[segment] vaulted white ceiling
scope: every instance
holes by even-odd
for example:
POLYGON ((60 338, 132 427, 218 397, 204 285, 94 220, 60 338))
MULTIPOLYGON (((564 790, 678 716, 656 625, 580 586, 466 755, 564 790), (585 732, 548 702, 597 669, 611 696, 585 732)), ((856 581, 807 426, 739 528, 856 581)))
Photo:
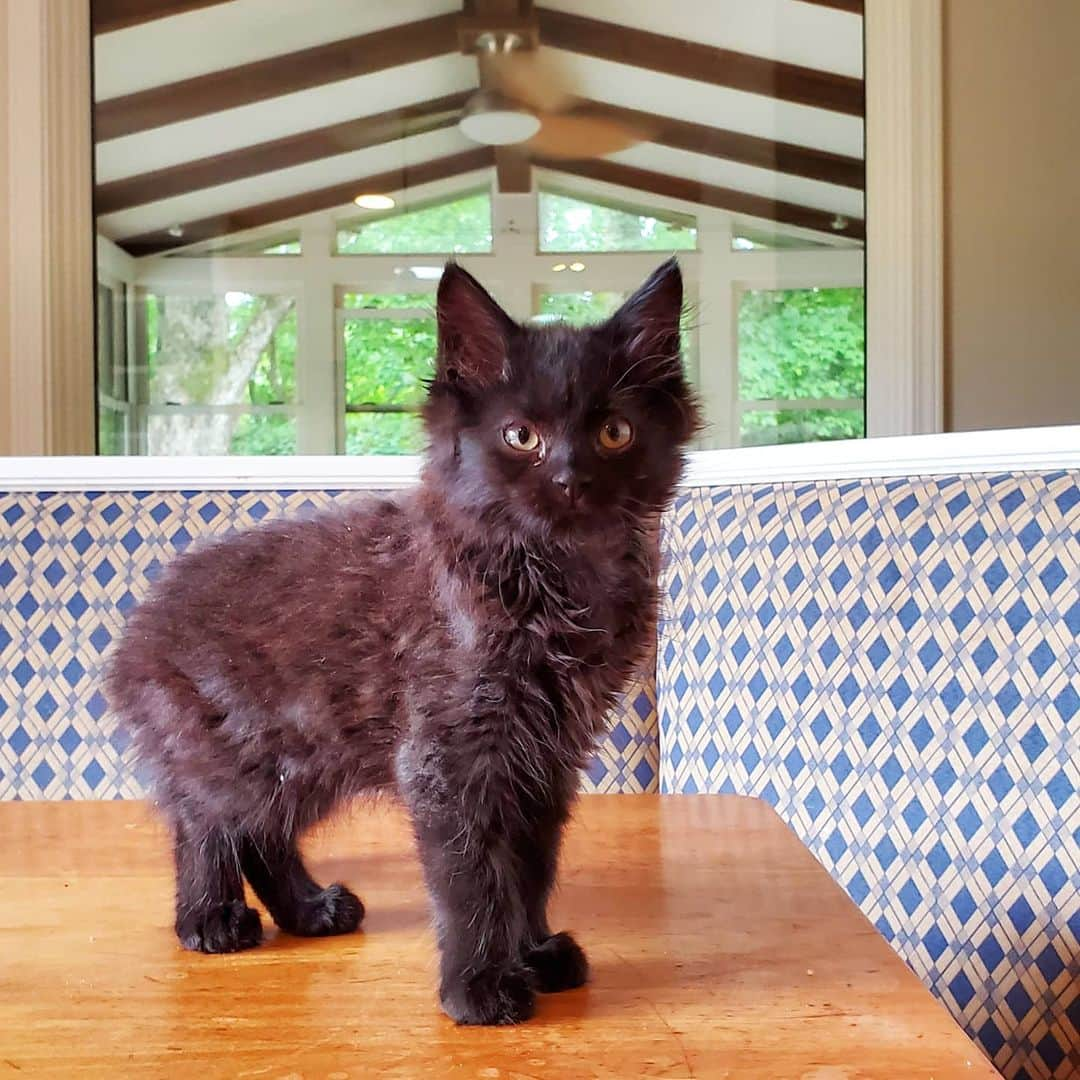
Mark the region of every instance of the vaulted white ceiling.
MULTIPOLYGON (((232 0, 98 35, 95 41, 95 100, 100 103, 323 44, 398 26, 407 35, 409 23, 460 11, 460 0, 395 0, 394 4, 343 0, 307 0, 303 3, 232 0)), ((477 85, 476 60, 458 53, 448 54, 100 141, 96 148, 97 184, 106 184, 464 91, 477 85)), ((661 5, 652 0, 547 0, 545 7, 848 77, 862 77, 862 19, 858 15, 804 0, 676 0, 661 5)), ((559 50, 558 55, 581 97, 861 160, 863 153, 862 117, 559 50)), ((453 126, 288 167, 156 199, 151 183, 139 204, 102 216, 99 230, 119 242, 183 224, 460 153, 475 146, 453 126)), ((647 142, 612 157, 618 163, 856 219, 864 215, 861 189, 647 142)))

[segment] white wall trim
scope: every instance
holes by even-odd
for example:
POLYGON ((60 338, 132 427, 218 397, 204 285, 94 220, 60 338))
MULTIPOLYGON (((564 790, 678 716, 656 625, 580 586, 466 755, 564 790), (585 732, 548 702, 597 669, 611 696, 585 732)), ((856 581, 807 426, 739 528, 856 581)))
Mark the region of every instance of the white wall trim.
POLYGON ((867 353, 867 431, 871 437, 939 432, 944 428, 943 354, 943 97, 941 0, 865 0, 866 87, 867 353))
MULTIPOLYGON (((819 480, 890 478, 894 477, 1080 470, 1080 427, 1076 426, 973 432, 694 452, 682 487, 721 486, 819 480)), ((280 458, 266 457, 164 458, 142 457, 46 457, 0 458, 0 492, 76 490, 237 490, 308 489, 389 490, 413 485, 419 476, 419 457, 356 457, 312 455, 280 458)))
POLYGON ((902 477, 1011 472, 1043 472, 1061 469, 1080 470, 1080 425, 1072 426, 909 436, 749 448, 693 454, 683 486, 694 487, 844 479, 878 479, 902 477))

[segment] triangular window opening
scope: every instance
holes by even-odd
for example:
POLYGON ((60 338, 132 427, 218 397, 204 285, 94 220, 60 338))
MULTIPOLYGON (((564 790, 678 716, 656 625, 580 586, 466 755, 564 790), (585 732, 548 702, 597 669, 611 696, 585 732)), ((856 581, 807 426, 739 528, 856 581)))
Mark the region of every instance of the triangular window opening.
POLYGON ((380 214, 373 214, 339 225, 337 233, 337 253, 345 255, 465 254, 490 252, 492 248, 491 198, 489 193, 475 191, 446 200, 380 214))
POLYGON ((695 250, 697 246, 697 223, 694 217, 665 210, 583 198, 552 190, 541 190, 538 195, 539 247, 542 252, 562 253, 579 252, 678 251, 695 250))

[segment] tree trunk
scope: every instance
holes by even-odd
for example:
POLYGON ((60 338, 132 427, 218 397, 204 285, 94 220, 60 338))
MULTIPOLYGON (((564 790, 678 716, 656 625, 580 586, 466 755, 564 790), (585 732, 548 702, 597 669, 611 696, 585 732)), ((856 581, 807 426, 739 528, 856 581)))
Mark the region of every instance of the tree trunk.
MULTIPOLYGON (((237 342, 229 341, 229 308, 223 298, 208 299, 173 296, 162 302, 159 330, 159 345, 152 381, 154 403, 225 405, 244 404, 247 385, 280 323, 292 311, 294 300, 282 297, 260 298, 261 306, 237 342)), ((237 416, 220 413, 195 415, 169 414, 149 416, 147 434, 148 452, 157 455, 227 455, 237 416)))

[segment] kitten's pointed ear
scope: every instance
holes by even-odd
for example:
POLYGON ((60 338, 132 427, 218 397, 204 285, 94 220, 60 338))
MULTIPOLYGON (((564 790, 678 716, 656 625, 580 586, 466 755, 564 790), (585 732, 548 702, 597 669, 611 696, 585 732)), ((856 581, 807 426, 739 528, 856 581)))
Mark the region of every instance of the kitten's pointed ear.
POLYGON ((504 376, 509 342, 517 326, 473 276, 452 261, 446 265, 439 285, 437 297, 438 351, 438 377, 446 382, 464 381, 481 387, 491 385, 504 376))
POLYGON ((644 368, 651 369, 657 375, 669 373, 673 364, 677 369, 680 364, 680 324, 683 302, 683 282, 679 265, 674 256, 660 266, 635 293, 631 295, 610 319, 622 345, 625 356, 632 363, 640 362, 644 368))

